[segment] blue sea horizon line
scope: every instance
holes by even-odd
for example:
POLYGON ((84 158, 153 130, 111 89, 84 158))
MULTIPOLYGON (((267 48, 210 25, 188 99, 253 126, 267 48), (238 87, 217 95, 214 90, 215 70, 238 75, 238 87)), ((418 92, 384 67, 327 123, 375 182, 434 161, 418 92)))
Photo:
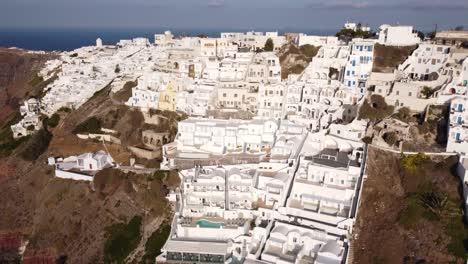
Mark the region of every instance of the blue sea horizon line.
POLYGON ((302 29, 286 28, 280 29, 254 28, 250 29, 234 28, 207 28, 191 29, 187 28, 155 27, 121 28, 117 27, 113 28, 77 28, 68 27, 60 28, 0 28, 0 47, 14 47, 32 50, 57 51, 68 51, 85 46, 94 45, 97 38, 101 38, 105 44, 112 45, 122 39, 126 39, 138 37, 144 37, 149 38, 151 42, 155 34, 169 30, 176 36, 184 35, 191 36, 196 36, 200 34, 204 34, 211 37, 219 37, 221 32, 232 32, 261 31, 278 31, 280 35, 289 32, 298 32, 312 35, 333 35, 339 30, 302 29))

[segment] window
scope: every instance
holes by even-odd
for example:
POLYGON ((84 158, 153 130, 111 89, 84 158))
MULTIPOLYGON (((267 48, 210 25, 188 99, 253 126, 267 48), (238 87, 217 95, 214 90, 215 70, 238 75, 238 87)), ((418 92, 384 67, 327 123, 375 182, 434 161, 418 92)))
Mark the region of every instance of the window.
POLYGON ((408 96, 412 96, 412 92, 410 92, 409 91, 408 96))
POLYGON ((396 91, 396 95, 399 95, 399 91, 396 91))
POLYGON ((227 97, 226 93, 223 93, 223 97, 227 97))

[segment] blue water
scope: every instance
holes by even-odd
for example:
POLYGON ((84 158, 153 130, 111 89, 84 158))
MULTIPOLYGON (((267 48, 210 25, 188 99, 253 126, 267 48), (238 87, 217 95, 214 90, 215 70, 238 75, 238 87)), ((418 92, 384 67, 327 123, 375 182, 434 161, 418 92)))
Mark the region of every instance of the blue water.
MULTIPOLYGON (((33 50, 40 50, 51 51, 55 50, 68 51, 84 46, 95 45, 95 41, 98 37, 102 39, 104 44, 112 45, 116 43, 121 39, 127 39, 137 37, 145 37, 153 41, 155 33, 161 33, 169 29, 163 28, 149 28, 127 29, 83 29, 79 28, 61 29, 4 29, 0 28, 0 47, 15 47, 33 50)), ((211 37, 219 37, 221 31, 239 31, 244 32, 249 30, 241 29, 172 29, 171 32, 177 36, 183 35, 190 36, 196 36, 202 33, 211 37)), ((296 29, 285 29, 278 32, 282 34, 285 32, 301 32, 309 34, 324 35, 334 35, 335 31, 302 30, 296 29)), ((277 31, 270 29, 254 29, 257 31, 277 31)))
POLYGON ((209 228, 221 228, 219 227, 224 226, 224 223, 213 222, 206 220, 200 220, 196 222, 200 227, 209 228))

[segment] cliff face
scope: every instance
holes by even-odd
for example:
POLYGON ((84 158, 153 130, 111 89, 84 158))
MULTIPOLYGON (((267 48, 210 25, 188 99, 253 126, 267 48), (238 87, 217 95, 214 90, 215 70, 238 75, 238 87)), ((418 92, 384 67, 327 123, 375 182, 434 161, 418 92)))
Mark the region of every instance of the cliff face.
POLYGON ((13 111, 17 110, 22 99, 28 96, 28 94, 34 88, 32 87, 40 83, 32 82, 34 78, 46 61, 57 56, 51 53, 41 54, 35 54, 29 53, 25 50, 0 48, 0 125, 13 111))
MULTIPOLYGON (((94 183, 73 181, 55 178, 53 167, 47 165, 47 157, 58 155, 68 156, 96 150, 105 149, 101 142, 79 140, 71 131, 81 122, 93 116, 98 116, 106 127, 114 128, 113 123, 123 139, 133 138, 141 129, 142 124, 133 122, 136 112, 112 101, 108 93, 99 93, 80 108, 70 112, 59 112, 61 118, 58 127, 48 129, 53 136, 52 141, 47 150, 34 161, 25 161, 20 155, 26 148, 31 138, 20 144, 7 156, 0 157, 0 245, 4 235, 19 234, 28 242, 24 256, 31 264, 46 259, 58 260, 58 263, 104 263, 106 258, 112 259, 115 252, 106 250, 105 245, 115 243, 126 243, 118 236, 108 243, 110 227, 116 224, 124 224, 137 215, 141 218, 141 237, 137 248, 129 248, 132 258, 129 262, 141 260, 145 254, 153 256, 145 251, 146 239, 159 228, 160 224, 171 217, 171 209, 165 197, 169 187, 178 186, 178 176, 174 172, 162 177, 144 175, 126 174, 116 170, 106 170, 96 176, 94 183)), ((37 73, 48 59, 54 58, 55 54, 30 54, 21 50, 0 49, 0 131, 8 131, 8 120, 18 111, 19 103, 24 99, 39 93, 48 81, 37 78, 37 73)), ((108 144, 107 149, 119 161, 128 161, 129 155, 125 147, 115 144, 108 144)), ((0 262, 18 257, 0 250, 0 262)), ((6 147, 0 141, 0 148, 6 147)))
POLYGON ((354 229, 355 233, 351 250, 353 259, 352 263, 466 263, 466 242, 468 238, 468 229, 463 221, 463 215, 460 190, 460 183, 457 177, 452 174, 457 163, 457 156, 427 158, 421 161, 415 161, 414 156, 403 157, 398 154, 376 149, 371 147, 368 152, 367 177, 364 182, 359 211, 354 229), (407 164, 415 164, 415 169, 411 169, 407 164))

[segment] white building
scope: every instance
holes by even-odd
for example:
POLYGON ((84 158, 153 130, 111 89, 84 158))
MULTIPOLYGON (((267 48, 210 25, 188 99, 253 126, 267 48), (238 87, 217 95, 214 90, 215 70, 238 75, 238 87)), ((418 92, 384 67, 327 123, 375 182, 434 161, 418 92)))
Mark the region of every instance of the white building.
POLYGON ((96 47, 102 47, 103 45, 102 39, 101 38, 97 38, 99 39, 96 39, 96 47))
POLYGON ((397 68, 404 73, 406 77, 410 78, 410 79, 426 81, 437 80, 440 74, 439 72, 441 68, 445 65, 449 58, 450 54, 450 47, 448 46, 423 43, 411 54, 411 56, 397 68))
POLYGON ((414 31, 412 26, 403 26, 399 25, 395 26, 385 24, 380 26, 380 30, 379 34, 378 43, 385 45, 394 46, 409 46, 418 44, 422 41, 414 31))
POLYGON ((279 50, 286 42, 286 36, 279 36, 277 32, 257 32, 251 31, 249 32, 225 32, 221 33, 221 39, 225 39, 233 43, 235 43, 240 47, 246 47, 254 51, 258 49, 263 49, 267 40, 270 38, 273 41, 275 50, 279 50))
POLYGON ((242 82, 219 82, 218 85, 217 107, 228 109, 240 109, 254 113, 256 112, 257 106, 258 89, 259 85, 255 83, 242 82))
POLYGON ((281 222, 277 222, 265 244, 265 249, 261 256, 262 260, 268 263, 294 264, 295 263, 309 263, 338 264, 343 263, 345 256, 345 247, 343 242, 337 237, 332 236, 320 230, 314 230, 281 222))
POLYGON ((18 138, 32 134, 34 131, 39 130, 42 126, 39 117, 40 109, 40 105, 41 107, 40 101, 34 98, 30 98, 24 102, 24 104, 20 106, 20 113, 22 118, 17 124, 10 126, 13 134, 13 138, 18 138))
POLYGON ((468 153, 468 126, 467 128, 468 120, 468 113, 467 109, 468 103, 468 98, 459 96, 454 98, 451 102, 450 108, 449 125, 448 137, 447 146, 447 152, 451 152, 468 153))
POLYGON ((354 40, 350 43, 351 47, 351 51, 346 68, 344 79, 344 83, 347 88, 356 92, 360 94, 365 94, 366 81, 369 77, 372 70, 373 62, 374 40, 352 39, 354 40))
POLYGON ((155 34, 154 37, 154 43, 159 46, 163 46, 168 44, 173 41, 173 37, 174 37, 170 31, 166 31, 162 34, 155 34))
POLYGON ((291 193, 288 199, 288 206, 287 210, 288 214, 316 221, 329 223, 338 226, 338 223, 349 217, 353 199, 355 195, 356 182, 360 175, 360 164, 356 156, 362 155, 357 151, 353 153, 353 147, 349 144, 342 143, 341 150, 328 148, 323 150, 318 154, 314 156, 306 156, 302 161, 294 181, 291 193))
POLYGON ((333 45, 338 45, 339 42, 338 37, 332 36, 315 36, 311 35, 311 36, 305 34, 301 34, 298 38, 297 45, 299 46, 308 45, 312 45, 316 47, 320 46, 333 45))
POLYGON ((62 159, 49 158, 49 165, 55 166, 55 173, 56 177, 61 178, 68 179, 89 181, 93 181, 94 175, 99 171, 105 168, 109 168, 114 166, 114 161, 110 155, 103 151, 98 151, 94 153, 85 153, 78 156, 73 156, 62 159))
POLYGON ((257 116, 264 119, 282 119, 285 107, 286 86, 280 82, 276 84, 261 84, 259 88, 258 105, 258 111, 257 116))
POLYGON ((366 26, 362 26, 361 23, 347 22, 344 24, 344 28, 347 29, 355 31, 360 30, 365 32, 369 32, 371 31, 370 27, 366 26))

